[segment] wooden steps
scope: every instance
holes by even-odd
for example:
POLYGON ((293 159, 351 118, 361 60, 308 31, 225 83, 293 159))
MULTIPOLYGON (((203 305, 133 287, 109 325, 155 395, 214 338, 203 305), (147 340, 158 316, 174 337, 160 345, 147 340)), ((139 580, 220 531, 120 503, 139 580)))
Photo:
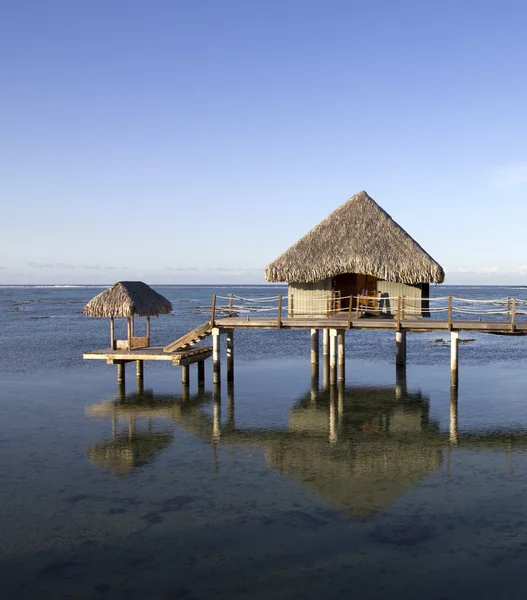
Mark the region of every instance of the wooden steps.
POLYGON ((182 350, 191 346, 211 335, 212 329, 210 322, 208 320, 207 322, 197 327, 183 336, 168 345, 164 347, 164 352, 173 352, 177 350, 182 350))

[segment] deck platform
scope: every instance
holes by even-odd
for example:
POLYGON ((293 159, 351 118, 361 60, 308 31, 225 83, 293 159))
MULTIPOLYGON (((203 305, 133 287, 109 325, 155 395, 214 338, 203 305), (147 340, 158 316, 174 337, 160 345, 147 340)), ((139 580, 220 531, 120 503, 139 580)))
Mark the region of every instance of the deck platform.
POLYGON ((499 321, 454 320, 450 323, 446 320, 418 319, 401 319, 399 323, 396 319, 384 318, 361 318, 349 320, 345 313, 334 316, 320 318, 312 317, 297 317, 281 319, 279 324, 277 318, 245 317, 224 317, 215 319, 215 326, 219 328, 232 329, 274 329, 278 328, 289 329, 342 329, 383 330, 396 331, 400 329, 411 332, 458 331, 493 333, 506 334, 527 335, 527 322, 517 322, 513 324, 509 322, 499 321))
POLYGON ((110 348, 90 351, 83 354, 83 358, 90 360, 95 359, 102 360, 106 360, 107 364, 119 364, 136 361, 171 361, 174 366, 186 366, 198 362, 204 361, 212 355, 212 347, 203 347, 177 351, 169 353, 165 352, 163 346, 153 346, 145 348, 128 350, 113 350, 110 348))

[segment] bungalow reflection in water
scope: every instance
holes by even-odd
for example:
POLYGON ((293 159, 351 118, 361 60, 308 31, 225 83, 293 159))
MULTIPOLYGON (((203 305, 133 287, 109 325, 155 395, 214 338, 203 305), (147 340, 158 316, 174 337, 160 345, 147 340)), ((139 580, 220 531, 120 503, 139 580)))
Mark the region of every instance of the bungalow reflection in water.
POLYGON ((234 446, 248 445, 264 447, 268 465, 304 485, 313 493, 358 518, 368 517, 403 493, 415 483, 442 465, 443 455, 442 446, 434 435, 440 432, 437 424, 429 420, 429 400, 419 393, 408 394, 403 386, 378 388, 333 386, 330 391, 311 390, 290 409, 287 428, 261 429, 235 427, 234 388, 229 387, 226 419, 222 421, 219 389, 213 394, 197 394, 185 398, 138 393, 87 407, 86 415, 106 417, 112 420, 112 439, 90 447, 89 454, 95 466, 111 469, 116 475, 123 475, 151 461, 172 442, 172 433, 152 427, 152 419, 170 419, 204 441, 234 446), (118 433, 119 423, 124 420, 127 424, 126 431, 118 433), (206 407, 213 403, 212 413, 206 407))

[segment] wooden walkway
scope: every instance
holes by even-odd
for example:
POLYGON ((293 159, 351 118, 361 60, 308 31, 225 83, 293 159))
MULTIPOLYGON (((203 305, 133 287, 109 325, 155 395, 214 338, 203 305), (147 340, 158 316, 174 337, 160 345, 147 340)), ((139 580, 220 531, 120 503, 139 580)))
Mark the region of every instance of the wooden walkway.
POLYGON ((362 318, 349 320, 343 313, 339 315, 320 318, 299 317, 285 318, 279 321, 275 318, 249 317, 223 317, 215 320, 215 326, 220 328, 247 329, 275 329, 279 328, 290 329, 339 329, 382 330, 396 331, 400 330, 420 332, 429 331, 459 331, 505 334, 527 335, 527 322, 517 322, 513 324, 509 322, 501 321, 453 320, 411 319, 400 320, 385 318, 362 318))

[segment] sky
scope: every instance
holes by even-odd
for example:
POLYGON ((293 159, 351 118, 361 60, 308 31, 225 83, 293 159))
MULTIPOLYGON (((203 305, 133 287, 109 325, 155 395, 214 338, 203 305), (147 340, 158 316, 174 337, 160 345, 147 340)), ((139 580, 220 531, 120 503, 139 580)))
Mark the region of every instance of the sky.
POLYGON ((261 283, 264 267, 352 195, 364 189, 444 267, 449 284, 527 284, 527 3, 522 0, 469 1, 233 0, 1 0, 0 9, 0 284, 104 283, 140 279, 148 283, 261 283))

